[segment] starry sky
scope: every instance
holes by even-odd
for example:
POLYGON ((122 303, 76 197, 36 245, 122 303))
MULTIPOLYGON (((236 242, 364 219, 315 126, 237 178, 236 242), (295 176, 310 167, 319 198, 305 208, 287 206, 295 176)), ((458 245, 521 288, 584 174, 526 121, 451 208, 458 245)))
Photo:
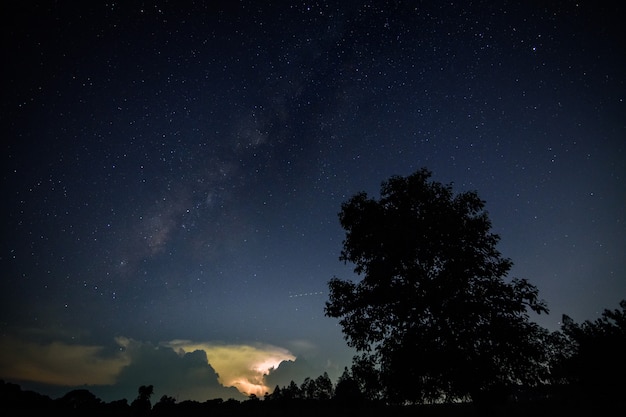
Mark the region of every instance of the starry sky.
POLYGON ((557 330, 563 313, 579 321, 594 319, 626 297, 625 141, 626 137, 624 6, 593 1, 336 1, 240 1, 20 2, 2 6, 1 124, 2 144, 2 209, 0 261, 0 378, 54 396, 84 385, 105 401, 136 396, 138 385, 154 384, 156 400, 164 393, 183 399, 238 398, 327 372, 334 381, 355 353, 346 346, 336 320, 323 316, 329 278, 359 279, 338 259, 344 234, 337 217, 342 202, 361 190, 378 197, 380 183, 392 175, 407 175, 425 166, 437 181, 454 184, 456 192, 475 190, 484 199, 503 255, 515 262, 510 276, 529 278, 549 305, 551 314, 532 318, 550 330, 557 330))

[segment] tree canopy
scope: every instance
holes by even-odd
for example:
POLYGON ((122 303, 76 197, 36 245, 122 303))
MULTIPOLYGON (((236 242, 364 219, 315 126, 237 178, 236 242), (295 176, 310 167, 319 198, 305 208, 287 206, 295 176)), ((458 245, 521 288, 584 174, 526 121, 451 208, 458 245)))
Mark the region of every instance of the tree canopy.
POLYGON ((560 343, 556 349, 557 355, 552 371, 552 378, 559 383, 566 383, 581 389, 587 394, 594 397, 617 397, 622 396, 626 389, 626 332, 626 300, 622 300, 619 305, 621 309, 610 310, 606 308, 600 317, 594 321, 587 320, 581 324, 576 323, 568 315, 563 315, 561 332, 556 332, 554 336, 560 343))
POLYGON ((538 289, 525 279, 505 280, 512 265, 511 260, 503 257, 496 247, 500 237, 493 233, 485 204, 474 191, 454 194, 452 187, 431 180, 432 173, 425 168, 406 177, 394 176, 382 183, 380 199, 373 199, 363 192, 355 195, 342 205, 339 218, 346 234, 339 260, 354 264, 354 272, 361 276, 358 282, 334 278, 329 281, 330 295, 325 307, 326 316, 338 318, 348 344, 361 353, 354 363, 362 375, 368 374, 366 363, 375 370, 369 373, 372 385, 380 388, 383 397, 392 402, 415 402, 470 397, 474 400, 512 384, 537 382, 543 358, 542 340, 545 332, 529 319, 529 309, 539 313, 548 312, 545 303, 538 298, 538 289))

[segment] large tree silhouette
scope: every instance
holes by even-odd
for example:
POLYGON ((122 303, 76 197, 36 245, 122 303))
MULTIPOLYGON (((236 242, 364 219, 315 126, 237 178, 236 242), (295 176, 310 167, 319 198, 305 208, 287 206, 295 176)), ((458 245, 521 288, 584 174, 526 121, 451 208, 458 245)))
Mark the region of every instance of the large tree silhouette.
POLYGON ((325 307, 326 316, 338 318, 348 344, 359 351, 358 365, 371 364, 377 379, 372 385, 381 387, 383 397, 392 402, 412 402, 469 397, 477 401, 511 384, 537 382, 544 356, 541 340, 546 332, 529 320, 529 311, 548 312, 545 303, 538 299, 538 290, 525 279, 504 280, 513 264, 495 249, 500 237, 491 232, 491 224, 483 202, 475 192, 453 193, 452 186, 432 181, 430 171, 422 169, 407 177, 394 176, 382 184, 380 200, 369 198, 366 193, 358 193, 342 205, 339 217, 346 234, 340 259, 355 266, 354 270, 362 279, 356 282, 334 278, 329 282, 330 295, 325 307))

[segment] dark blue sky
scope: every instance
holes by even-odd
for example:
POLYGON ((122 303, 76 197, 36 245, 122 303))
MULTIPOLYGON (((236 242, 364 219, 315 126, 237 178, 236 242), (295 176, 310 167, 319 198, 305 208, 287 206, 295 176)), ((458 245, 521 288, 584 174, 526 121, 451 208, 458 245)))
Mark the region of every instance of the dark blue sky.
POLYGON ((456 191, 476 190, 486 203, 503 255, 514 260, 513 276, 525 277, 538 286, 552 313, 538 322, 555 331, 564 312, 578 321, 594 318, 626 297, 625 251, 626 237, 625 208, 626 68, 622 7, 588 2, 423 2, 214 2, 159 2, 3 5, 1 105, 3 207, 0 298, 0 378, 28 384, 46 382, 62 388, 47 388, 52 394, 86 382, 105 399, 133 398, 138 384, 154 384, 156 393, 173 395, 160 383, 175 373, 185 387, 179 395, 198 399, 233 394, 218 384, 241 386, 223 379, 228 366, 243 373, 266 357, 294 360, 267 377, 246 375, 247 381, 262 387, 328 372, 334 379, 351 358, 336 321, 322 315, 330 277, 357 278, 338 260, 343 235, 337 216, 341 203, 362 189, 377 197, 381 180, 427 167, 438 181, 453 184, 456 191), (106 367, 77 375, 64 362, 49 360, 60 351, 87 363, 105 361, 106 367), (148 381, 141 363, 172 363, 148 381), (202 382, 192 381, 184 371, 198 366, 208 375, 202 382), (191 355, 194 349, 205 350, 210 366, 201 357, 191 355), (182 347, 188 356, 167 354, 182 347))

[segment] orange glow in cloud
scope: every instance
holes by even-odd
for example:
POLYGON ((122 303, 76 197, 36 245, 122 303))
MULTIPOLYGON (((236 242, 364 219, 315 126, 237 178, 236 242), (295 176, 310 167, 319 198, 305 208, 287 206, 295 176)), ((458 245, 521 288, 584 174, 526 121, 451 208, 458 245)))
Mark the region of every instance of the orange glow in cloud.
MULTIPOLYGON (((114 385, 125 367, 131 365, 137 351, 133 346, 142 346, 141 342, 122 337, 115 338, 117 346, 122 349, 110 355, 104 346, 72 344, 56 341, 43 344, 25 340, 15 337, 5 336, 0 338, 0 379, 20 380, 65 386, 100 385, 114 385)), ((254 394, 261 397, 271 389, 265 385, 265 376, 273 368, 277 368, 282 361, 295 360, 295 356, 285 349, 270 345, 230 345, 205 342, 200 343, 180 340, 160 344, 182 354, 200 350, 206 353, 207 361, 219 376, 219 383, 226 387, 233 387, 247 395, 254 394)))
POLYGON ((62 342, 53 342, 45 344, 30 342, 11 337, 1 337, 0 342, 0 372, 3 378, 11 378, 57 385, 68 386, 88 384, 93 385, 106 385, 115 383, 116 378, 122 368, 130 363, 130 359, 122 352, 114 356, 106 357, 102 355, 104 350, 101 346, 73 345, 62 342))
POLYGON ((188 341, 174 341, 166 344, 181 353, 192 352, 199 349, 206 353, 208 362, 219 375, 219 380, 222 385, 235 387, 241 392, 247 395, 254 394, 261 397, 267 392, 271 389, 265 385, 264 376, 273 368, 277 368, 282 361, 289 360, 295 360, 295 356, 285 349, 270 345, 226 345, 207 343, 196 343, 188 341))

